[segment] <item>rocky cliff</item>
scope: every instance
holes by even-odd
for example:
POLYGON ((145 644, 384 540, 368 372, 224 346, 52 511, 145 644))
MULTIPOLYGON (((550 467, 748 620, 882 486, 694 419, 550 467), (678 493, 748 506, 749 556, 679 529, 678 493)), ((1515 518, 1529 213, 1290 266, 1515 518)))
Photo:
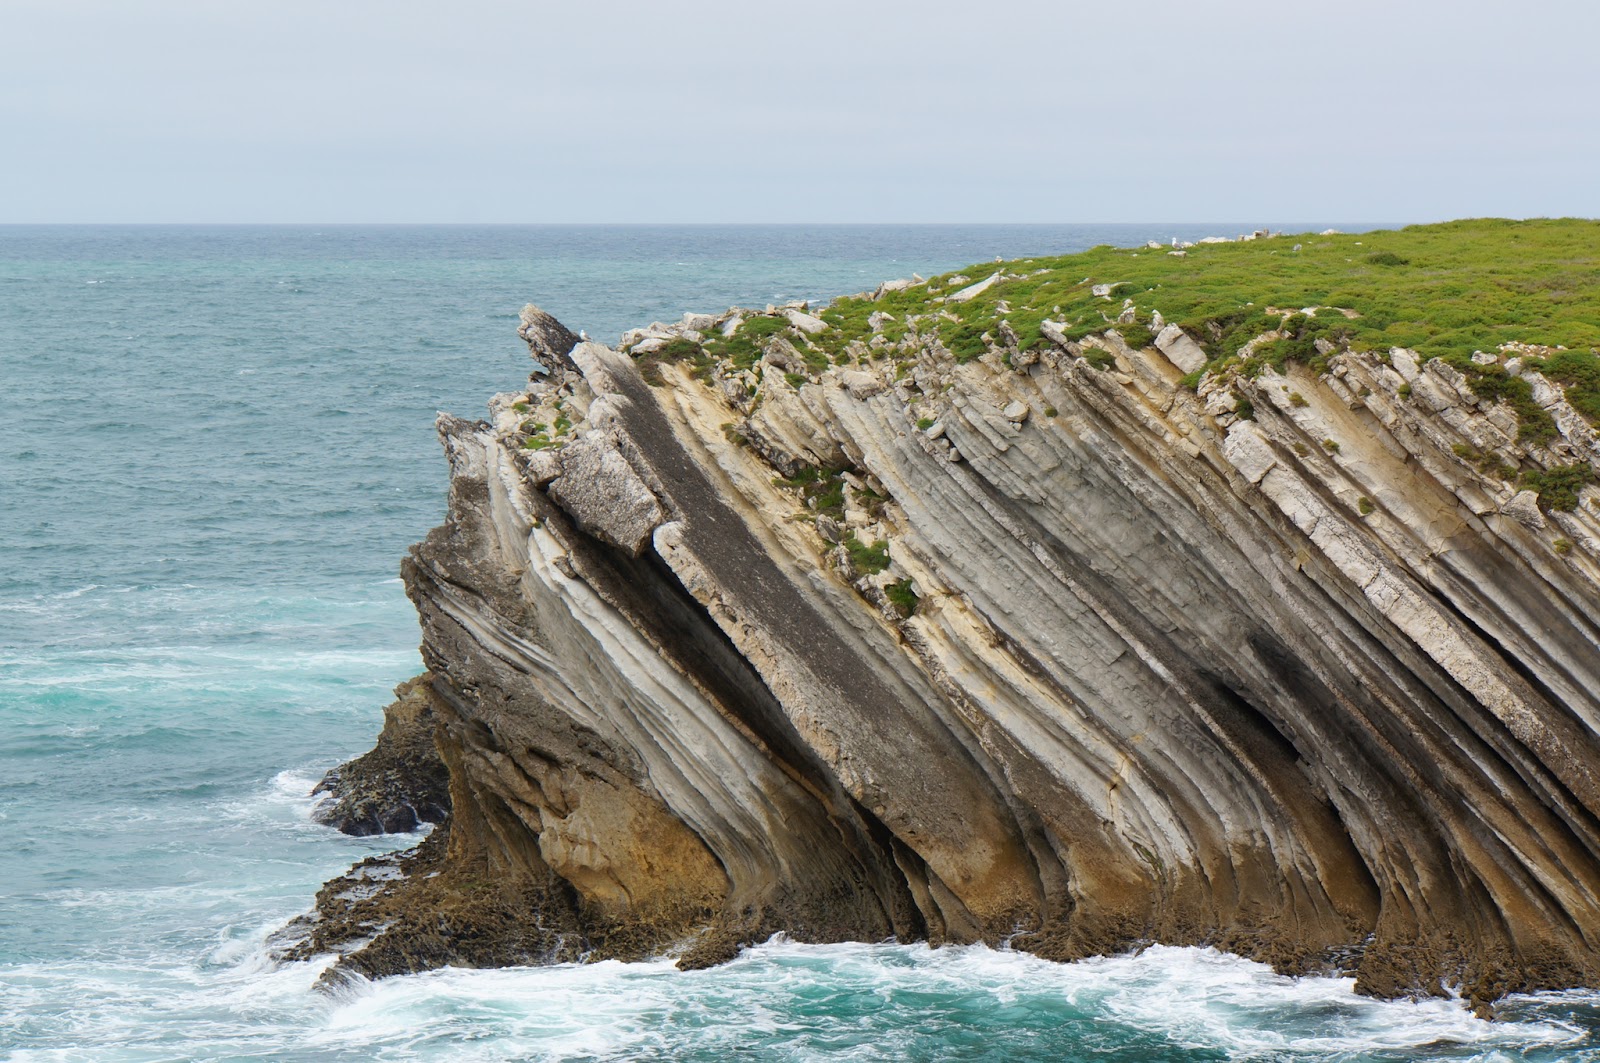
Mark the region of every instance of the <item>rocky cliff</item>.
MULTIPOLYGON (((449 776, 451 817, 418 852, 370 863, 328 887, 301 953, 340 947, 344 968, 375 975, 443 963, 506 963, 675 951, 686 966, 716 962, 780 929, 802 940, 991 941, 1064 960, 1156 942, 1214 944, 1294 972, 1344 967, 1366 992, 1388 995, 1458 986, 1481 1004, 1509 990, 1600 983, 1600 500, 1596 433, 1556 382, 1526 368, 1519 376, 1558 431, 1519 442, 1518 413, 1445 362, 1324 341, 1315 368, 1294 362, 1193 375, 1208 359, 1193 331, 1102 328, 1074 338, 1048 320, 1026 350, 1003 320, 983 333, 981 351, 953 352, 918 315, 873 314, 869 332, 846 338, 804 304, 706 315, 630 334, 619 349, 580 339, 532 307, 521 327, 539 365, 527 391, 494 397, 488 422, 439 418, 451 479, 448 516, 402 566, 423 625, 429 727, 449 776), (714 342, 744 338, 753 355, 721 358, 714 342)), ((1517 374, 1516 348, 1481 356, 1517 374)))

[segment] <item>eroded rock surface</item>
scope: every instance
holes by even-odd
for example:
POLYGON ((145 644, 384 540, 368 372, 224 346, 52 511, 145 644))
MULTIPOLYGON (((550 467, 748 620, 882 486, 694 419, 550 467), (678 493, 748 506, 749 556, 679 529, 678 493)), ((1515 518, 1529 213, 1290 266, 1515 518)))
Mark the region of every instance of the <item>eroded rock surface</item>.
POLYGON ((359 836, 416 831, 421 825, 445 821, 450 810, 448 773, 436 749, 434 737, 435 721, 428 675, 402 683, 395 691, 397 700, 385 709, 385 724, 374 749, 330 771, 312 792, 322 798, 313 809, 313 818, 344 833, 359 836))
MULTIPOLYGON (((440 418, 452 476, 448 518, 402 566, 421 617, 439 752, 450 771, 451 827, 432 838, 436 874, 395 877, 337 930, 329 921, 315 947, 373 938, 340 962, 355 970, 680 950, 685 966, 713 962, 778 929, 804 940, 1006 941, 1067 960, 1151 942, 1215 944, 1294 972, 1348 966, 1365 992, 1387 995, 1459 986, 1480 1003, 1514 990, 1600 982, 1600 520, 1592 487, 1573 511, 1541 513, 1480 461, 1484 454, 1542 467, 1600 460, 1592 430, 1558 410, 1559 440, 1525 448, 1502 408, 1478 400, 1440 364, 1340 352, 1320 378, 1306 370, 1180 387, 1194 354, 1170 326, 1151 349, 1130 350, 1115 332, 1010 360, 1002 347, 963 365, 913 330, 892 358, 808 371, 779 336, 755 369, 662 363, 651 387, 627 355, 530 319, 547 368, 526 393, 495 397, 490 423, 440 418), (528 444, 531 416, 568 428, 528 444), (486 898, 460 926, 441 916, 474 898, 486 898)), ((654 339, 725 327, 727 316, 669 327, 654 339)))

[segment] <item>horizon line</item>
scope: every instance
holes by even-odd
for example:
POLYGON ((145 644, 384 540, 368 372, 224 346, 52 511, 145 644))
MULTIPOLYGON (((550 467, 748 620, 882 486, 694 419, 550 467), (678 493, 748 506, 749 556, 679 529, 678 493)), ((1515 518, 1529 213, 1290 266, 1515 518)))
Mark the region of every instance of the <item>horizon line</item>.
MULTIPOLYGON (((932 227, 961 226, 1172 225, 1191 226, 1252 224, 1238 219, 1212 219, 1192 220, 1155 219, 1128 221, 694 221, 490 221, 64 221, 0 221, 2 228, 45 227, 297 227, 526 227, 567 228, 718 227, 732 228, 751 227, 932 227)), ((1469 220, 1598 220, 1573 216, 1554 217, 1541 215, 1518 218, 1496 215, 1477 216, 1416 221, 1344 219, 1344 224, 1381 225, 1435 224, 1469 220)), ((1327 224, 1326 220, 1296 219, 1291 221, 1270 220, 1274 226, 1293 224, 1327 224)))

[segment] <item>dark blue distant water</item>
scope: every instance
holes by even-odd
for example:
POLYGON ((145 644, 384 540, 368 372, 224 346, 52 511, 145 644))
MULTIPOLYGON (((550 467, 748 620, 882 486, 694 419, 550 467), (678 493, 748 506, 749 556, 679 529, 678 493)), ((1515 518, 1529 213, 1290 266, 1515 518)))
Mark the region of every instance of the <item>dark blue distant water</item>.
POLYGON ((520 306, 531 299, 596 338, 687 311, 833 295, 992 258, 1239 232, 1250 225, 1200 226, 633 227, 0 227, 0 1016, 0 1050, 16 1060, 987 1059, 1145 1060, 1596 1059, 1597 997, 1579 993, 1513 1002, 1510 1023, 1482 1024, 1453 1002, 1377 1003, 1355 997, 1343 979, 1278 979, 1259 966, 1205 951, 1170 949, 1064 967, 990 949, 768 944, 717 970, 682 975, 661 964, 423 974, 328 997, 311 990, 321 964, 269 964, 263 938, 306 905, 322 880, 394 841, 349 839, 309 822, 307 790, 324 768, 369 746, 390 686, 418 670, 416 623, 395 576, 402 551, 442 517, 445 479, 431 424, 437 409, 477 416, 487 396, 523 382, 528 358, 513 333, 520 306))

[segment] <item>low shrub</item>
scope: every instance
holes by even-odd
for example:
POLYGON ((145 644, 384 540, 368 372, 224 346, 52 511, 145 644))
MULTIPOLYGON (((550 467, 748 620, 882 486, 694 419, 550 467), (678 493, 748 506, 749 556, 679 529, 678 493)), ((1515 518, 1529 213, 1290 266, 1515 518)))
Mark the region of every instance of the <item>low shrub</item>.
POLYGON ((919 597, 913 589, 911 580, 903 579, 884 587, 885 595, 903 617, 908 617, 914 614, 920 601, 919 597))
POLYGON ((870 546, 860 541, 853 533, 846 539, 845 544, 853 565, 858 571, 868 574, 874 574, 884 571, 890 564, 887 540, 878 540, 870 546))
POLYGON ((1577 508, 1582 488, 1594 482, 1595 477, 1594 470, 1588 464, 1574 464, 1524 472, 1521 478, 1521 485, 1537 492, 1540 507, 1545 510, 1571 511, 1577 508))

